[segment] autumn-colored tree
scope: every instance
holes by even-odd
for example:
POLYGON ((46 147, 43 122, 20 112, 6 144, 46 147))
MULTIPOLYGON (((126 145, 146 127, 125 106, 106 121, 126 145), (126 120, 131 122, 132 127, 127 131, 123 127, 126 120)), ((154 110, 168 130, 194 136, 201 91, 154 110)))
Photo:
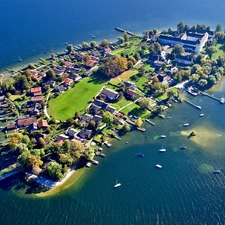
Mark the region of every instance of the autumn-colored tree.
POLYGON ((141 127, 141 126, 143 123, 142 119, 139 117, 136 121, 135 123, 137 127, 141 127))
POLYGON ((22 138, 22 134, 20 133, 13 133, 9 141, 9 146, 12 151, 16 150, 18 144, 21 142, 22 138))

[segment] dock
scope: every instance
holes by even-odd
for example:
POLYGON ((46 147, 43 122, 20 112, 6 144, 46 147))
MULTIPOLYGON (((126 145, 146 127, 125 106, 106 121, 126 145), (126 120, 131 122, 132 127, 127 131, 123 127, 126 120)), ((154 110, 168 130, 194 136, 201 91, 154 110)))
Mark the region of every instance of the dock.
POLYGON ((138 37, 140 36, 134 33, 118 27, 115 27, 116 30, 124 33, 125 32, 129 35, 138 37))
POLYGON ((155 126, 155 123, 149 120, 150 119, 145 119, 145 121, 154 126, 155 126))
POLYGON ((200 92, 201 94, 208 97, 218 101, 221 103, 222 103, 221 100, 221 98, 218 98, 205 92, 200 92))
POLYGON ((199 106, 185 99, 183 100, 190 105, 191 105, 200 110, 201 110, 201 106, 199 106))

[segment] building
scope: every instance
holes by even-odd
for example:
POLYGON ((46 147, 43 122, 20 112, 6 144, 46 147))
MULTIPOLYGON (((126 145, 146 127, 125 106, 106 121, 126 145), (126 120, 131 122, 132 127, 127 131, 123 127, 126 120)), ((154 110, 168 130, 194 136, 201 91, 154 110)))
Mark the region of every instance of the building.
POLYGON ((115 101, 119 96, 119 93, 110 89, 106 88, 103 88, 102 93, 101 91, 101 96, 105 99, 107 99, 111 101, 115 101))
POLYGON ((137 97, 137 93, 131 89, 127 89, 125 92, 126 97, 130 99, 135 99, 137 97))
POLYGON ((176 55, 175 62, 186 65, 192 65, 193 63, 193 57, 192 59, 191 55, 178 55, 177 57, 176 55))
POLYGON ((40 120, 39 119, 38 124, 39 129, 47 129, 49 126, 47 120, 40 120))
POLYGON ((208 33, 207 31, 203 32, 193 31, 187 31, 180 37, 176 37, 160 35, 158 39, 158 41, 160 44, 167 45, 175 45, 179 44, 182 45, 185 50, 185 51, 189 51, 199 54, 199 53, 205 45, 209 38, 209 33, 212 33, 210 32, 208 33))

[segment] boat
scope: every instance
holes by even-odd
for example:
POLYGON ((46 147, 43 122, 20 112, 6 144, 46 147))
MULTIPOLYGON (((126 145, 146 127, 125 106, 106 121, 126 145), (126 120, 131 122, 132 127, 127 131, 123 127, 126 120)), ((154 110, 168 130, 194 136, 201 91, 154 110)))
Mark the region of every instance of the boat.
POLYGON ((166 152, 166 149, 165 148, 161 148, 160 150, 159 148, 159 152, 166 152))
POLYGON ((189 88, 188 87, 187 92, 193 96, 197 96, 199 94, 195 92, 194 93, 193 89, 189 88))
POLYGON ((91 163, 89 162, 87 162, 86 165, 86 167, 90 168, 91 167, 91 163))
POLYGON ((22 60, 19 55, 18 60, 18 62, 22 62, 22 60))
POLYGON ((189 126, 189 123, 185 123, 185 124, 182 125, 184 126, 189 126))
POLYGON ((159 117, 165 119, 165 115, 161 114, 158 114, 159 117))
POLYGON ((138 153, 137 156, 140 157, 144 157, 144 154, 140 153, 138 153))
POLYGON ((202 107, 197 105, 196 108, 198 109, 202 109, 200 108, 202 107))
POLYGON ((220 103, 223 104, 225 103, 225 98, 222 97, 220 100, 220 103))
POLYGON ((118 183, 118 178, 116 181, 116 185, 115 183, 114 188, 117 188, 121 186, 121 183, 118 183))
POLYGON ((218 169, 217 169, 213 171, 214 174, 218 174, 222 171, 218 169))
POLYGON ((180 146, 180 149, 186 149, 186 146, 180 146))
POLYGON ((96 160, 92 160, 92 162, 94 165, 98 165, 100 163, 96 160))
POLYGON ((105 154, 100 152, 98 155, 104 158, 105 158, 105 154))
POLYGON ((163 167, 159 164, 156 164, 156 168, 161 169, 163 167))
POLYGON ((205 115, 202 113, 198 116, 203 117, 205 115))
POLYGON ((166 135, 160 135, 160 138, 166 138, 166 135))
POLYGON ((93 38, 97 37, 93 35, 92 38, 93 38))

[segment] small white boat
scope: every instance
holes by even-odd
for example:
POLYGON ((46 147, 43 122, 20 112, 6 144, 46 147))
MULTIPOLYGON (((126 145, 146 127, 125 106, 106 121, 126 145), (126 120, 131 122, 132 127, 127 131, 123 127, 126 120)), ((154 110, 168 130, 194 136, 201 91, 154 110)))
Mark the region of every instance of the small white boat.
POLYGON ((159 148, 159 152, 166 152, 166 149, 165 148, 161 148, 160 150, 159 148))
POLYGON ((163 167, 159 164, 156 164, 156 168, 161 169, 163 167))
POLYGON ((160 138, 166 138, 166 135, 160 135, 160 138))
POLYGON ((185 124, 182 125, 184 126, 189 126, 189 123, 185 123, 185 124))
POLYGON ((202 113, 198 116, 203 117, 205 115, 202 113))
POLYGON ((115 183, 114 188, 117 188, 121 186, 121 183, 118 183, 118 180, 116 180, 116 185, 115 183))
POLYGON ((180 146, 180 149, 186 149, 186 146, 182 145, 184 146, 180 146))
POLYGON ((89 162, 87 162, 86 165, 86 167, 90 168, 91 167, 91 163, 89 162))
POLYGON ((225 103, 225 98, 222 97, 220 100, 220 103, 223 104, 225 103))
POLYGON ((92 160, 92 162, 94 165, 98 165, 100 163, 96 160, 92 160))

